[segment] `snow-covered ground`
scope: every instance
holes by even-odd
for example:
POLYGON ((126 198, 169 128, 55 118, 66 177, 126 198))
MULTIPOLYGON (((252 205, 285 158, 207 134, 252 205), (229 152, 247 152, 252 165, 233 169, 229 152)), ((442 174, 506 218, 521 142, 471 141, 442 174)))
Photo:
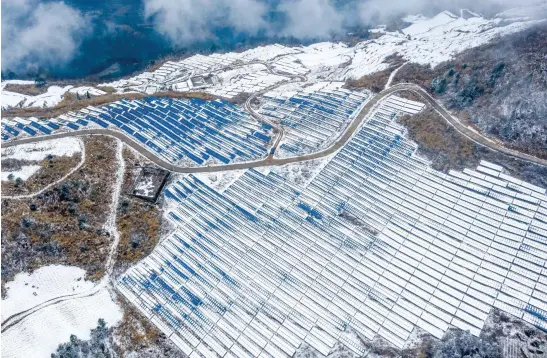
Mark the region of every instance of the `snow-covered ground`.
POLYGON ((77 94, 80 96, 87 96, 88 93, 89 95, 90 96, 98 96, 105 95, 107 92, 101 90, 93 87, 87 86, 80 86, 82 87, 71 88, 69 91, 70 93, 77 94))
MULTIPOLYGON (((80 153, 82 149, 82 144, 80 139, 71 137, 54 140, 20 145, 1 149, 1 156, 2 160, 11 159, 15 159, 33 161, 40 161, 44 159, 49 155, 60 156, 72 156, 77 153, 80 153)), ((40 165, 24 165, 18 170, 10 171, 2 170, 1 175, 1 181, 8 181, 11 174, 14 178, 20 178, 26 180, 42 168, 40 165)))
POLYGON ((204 183, 213 189, 221 193, 225 190, 244 173, 247 169, 237 170, 221 172, 213 173, 204 173, 196 174, 195 176, 204 183))
POLYGON ((48 155, 61 156, 72 156, 77 153, 81 152, 81 142, 78 138, 69 137, 63 138, 35 143, 23 144, 11 147, 1 149, 1 156, 2 160, 13 158, 14 159, 34 161, 39 161, 45 159, 48 155))
POLYGON ((105 287, 92 296, 70 299, 44 308, 27 317, 17 324, 2 333, 1 357, 6 358, 37 358, 48 357, 57 349, 58 345, 69 341, 70 335, 74 334, 79 338, 85 340, 90 338, 90 330, 96 327, 100 318, 104 319, 108 327, 118 323, 122 318, 123 314, 120 308, 111 297, 111 293, 105 287))
POLYGON ((7 171, 4 170, 0 173, 1 177, 1 181, 6 181, 10 180, 11 176, 14 180, 17 178, 19 178, 25 181, 37 172, 43 167, 39 165, 23 165, 19 170, 7 171))
POLYGON ((74 266, 50 265, 39 268, 30 274, 24 272, 16 275, 13 281, 6 283, 7 294, 7 298, 1 301, 1 316, 3 321, 12 315, 26 310, 51 299, 60 296, 81 293, 89 290, 94 286, 93 282, 84 280, 85 274, 85 270, 74 266))
POLYGON ((32 96, 4 90, 4 88, 7 84, 34 85, 34 81, 14 80, 3 81, 1 87, 2 91, 1 96, 1 106, 2 110, 17 107, 53 107, 62 101, 66 92, 77 93, 81 96, 85 96, 88 92, 92 96, 99 96, 107 93, 96 88, 87 86, 74 88, 74 86, 70 85, 62 87, 54 85, 48 87, 47 92, 39 95, 32 96))
POLYGON ((47 90, 47 92, 36 96, 26 95, 4 90, 2 92, 2 109, 5 109, 13 107, 53 107, 62 101, 64 93, 65 93, 73 87, 71 86, 62 87, 58 86, 50 86, 47 90))

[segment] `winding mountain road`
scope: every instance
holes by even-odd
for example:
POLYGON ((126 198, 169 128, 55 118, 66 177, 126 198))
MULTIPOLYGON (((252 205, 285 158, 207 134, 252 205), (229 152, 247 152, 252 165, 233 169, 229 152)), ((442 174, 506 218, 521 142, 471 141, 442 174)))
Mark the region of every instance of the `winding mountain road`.
MULTIPOLYGON (((527 162, 547 167, 547 160, 507 148, 470 129, 449 113, 444 106, 418 85, 407 83, 402 83, 386 88, 377 95, 369 100, 351 123, 333 144, 329 147, 314 153, 286 158, 274 158, 271 152, 263 158, 255 161, 202 167, 186 167, 170 163, 162 159, 138 142, 121 132, 109 129, 88 129, 36 137, 31 137, 2 143, 2 147, 9 147, 21 144, 38 142, 48 140, 75 136, 90 135, 105 135, 118 138, 157 165, 167 170, 178 173, 203 173, 236 170, 268 166, 275 166, 311 160, 321 158, 334 153, 342 147, 354 134, 376 106, 386 97, 399 91, 410 91, 416 93, 462 135, 477 144, 527 162)), ((273 147, 275 151, 281 139, 282 130, 278 129, 278 136, 273 147)), ((246 105, 247 110, 256 118, 250 105, 246 105)))

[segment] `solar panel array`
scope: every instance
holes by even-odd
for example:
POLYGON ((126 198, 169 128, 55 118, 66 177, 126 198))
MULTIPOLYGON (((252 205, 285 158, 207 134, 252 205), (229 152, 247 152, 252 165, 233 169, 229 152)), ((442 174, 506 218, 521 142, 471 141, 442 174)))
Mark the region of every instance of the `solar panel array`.
POLYGON ((337 133, 341 132, 347 126, 366 100, 368 96, 355 92, 351 92, 344 89, 327 87, 320 90, 301 91, 288 98, 281 96, 275 96, 267 94, 264 96, 267 100, 266 104, 262 106, 260 113, 273 118, 285 127, 283 140, 279 148, 278 155, 282 157, 289 157, 309 153, 325 147, 335 139, 337 133))
POLYGON ((140 92, 153 93, 154 90, 150 91, 149 88, 153 88, 158 91, 164 85, 186 81, 191 75, 202 74, 223 68, 232 64, 237 60, 236 54, 212 54, 208 56, 198 54, 179 61, 167 61, 159 68, 152 72, 145 72, 128 79, 124 79, 102 84, 98 86, 113 87, 119 90, 126 89, 136 90, 140 92))
POLYGON ((229 102, 219 100, 209 101, 197 99, 150 98, 129 101, 125 99, 99 108, 89 107, 79 112, 63 115, 54 120, 46 121, 18 118, 2 121, 2 140, 8 140, 24 133, 30 136, 51 134, 55 130, 60 129, 77 130, 87 128, 108 128, 121 131, 167 161, 173 163, 186 162, 193 165, 202 165, 213 161, 226 164, 236 159, 243 161, 255 160, 265 156, 270 139, 271 126, 259 124, 237 106, 229 102))
MULTIPOLYGON (((233 98, 242 93, 255 93, 264 90, 281 82, 286 81, 289 79, 288 77, 272 74, 265 70, 246 74, 230 83, 226 83, 206 89, 206 92, 225 98, 233 98)), ((189 88, 185 90, 192 90, 189 88)))
POLYGON ((267 176, 250 169, 221 195, 190 175, 167 188, 164 196, 176 206, 167 214, 177 228, 150 256, 129 270, 119 281, 117 288, 191 357, 292 356, 302 342, 306 342, 325 355, 340 341, 359 355, 366 350, 352 331, 369 340, 378 335, 401 348, 416 325, 439 338, 450 325, 479 334, 491 307, 496 307, 547 330, 547 197, 543 189, 505 175, 499 166, 484 161, 476 170, 445 174, 431 169, 426 161, 414 155, 416 145, 401 136, 403 129, 393 122, 393 112, 386 103, 305 188, 295 187, 271 171, 267 176))

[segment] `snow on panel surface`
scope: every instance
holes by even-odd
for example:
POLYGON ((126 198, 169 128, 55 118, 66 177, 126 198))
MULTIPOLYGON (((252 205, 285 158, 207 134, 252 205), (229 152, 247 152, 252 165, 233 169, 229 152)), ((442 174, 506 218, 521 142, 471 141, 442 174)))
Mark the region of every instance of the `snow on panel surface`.
POLYGON ((298 91, 281 92, 277 90, 270 91, 265 94, 265 103, 260 110, 261 114, 272 122, 280 123, 284 131, 276 157, 289 157, 314 152, 327 147, 343 132, 360 111, 369 97, 368 93, 351 92, 342 88, 343 82, 319 82, 298 91))
MULTIPOLYGON (((403 137, 404 129, 393 121, 399 110, 386 100, 363 127, 305 187, 295 185, 274 172, 249 170, 220 194, 190 174, 166 189, 167 201, 172 202, 168 217, 178 229, 162 242, 149 257, 128 271, 118 282, 117 288, 148 317, 152 318, 187 354, 204 349, 203 341, 220 355, 226 349, 235 354, 247 350, 256 355, 285 347, 290 351, 304 342, 327 354, 338 340, 347 341, 347 326, 371 340, 377 333, 397 347, 403 347, 415 325, 440 338, 449 326, 463 327, 478 335, 491 308, 497 307, 540 327, 547 328, 547 314, 544 303, 530 298, 542 296, 547 280, 547 232, 545 228, 547 197, 535 198, 525 183, 500 174, 498 187, 459 172, 441 173, 430 168, 428 162, 414 155, 416 145, 403 137), (269 332, 290 331, 298 338, 275 337, 269 332)), ((363 353, 363 346, 351 345, 358 352, 363 353)))
MULTIPOLYGON (((123 133, 146 148, 151 152, 169 162, 191 166, 207 165, 220 163, 227 164, 233 161, 250 161, 265 157, 271 138, 271 127, 260 124, 239 106, 227 101, 221 100, 208 101, 197 98, 185 99, 159 98, 150 97, 142 99, 130 100, 123 99, 99 108, 89 106, 76 113, 72 112, 47 121, 41 121, 35 118, 15 118, 2 121, 2 142, 29 136, 48 135, 55 132, 95 128, 109 128, 123 133)), ((10 148, 6 151, 18 151, 10 148)))

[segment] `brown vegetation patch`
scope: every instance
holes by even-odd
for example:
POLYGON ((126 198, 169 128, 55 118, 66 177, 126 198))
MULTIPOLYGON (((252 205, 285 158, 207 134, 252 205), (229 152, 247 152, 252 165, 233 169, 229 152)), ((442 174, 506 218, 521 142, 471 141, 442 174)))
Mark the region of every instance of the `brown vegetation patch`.
POLYGON ((547 186, 547 168, 526 162, 492 150, 476 144, 458 132, 450 125, 434 110, 428 108, 414 116, 404 115, 397 120, 408 129, 408 137, 418 144, 418 154, 430 160, 434 169, 446 172, 451 169, 458 170, 476 167, 481 160, 486 160, 503 166, 509 174, 536 185, 543 187, 547 186))
POLYGON ((121 323, 113 328, 113 332, 116 352, 122 357, 134 352, 138 352, 138 356, 143 358, 160 357, 168 357, 181 358, 185 356, 175 344, 162 332, 158 329, 131 304, 123 296, 118 296, 118 302, 123 309, 124 313, 121 323))
POLYGON ((404 61, 402 57, 396 53, 385 58, 384 62, 390 65, 387 69, 363 76, 358 79, 350 79, 346 81, 344 88, 351 89, 355 89, 366 88, 370 90, 375 93, 377 93, 383 90, 392 72, 402 65, 404 61))
POLYGON ((404 90, 402 91, 397 91, 395 94, 395 95, 400 97, 406 99, 418 102, 423 103, 425 102, 424 98, 419 94, 414 91, 410 91, 404 90))
POLYGON ((410 138, 419 144, 419 151, 432 161, 433 168, 438 170, 445 171, 449 169, 462 169, 476 163, 468 163, 473 157, 474 146, 472 142, 461 136, 454 128, 447 124, 439 114, 433 110, 429 108, 413 116, 406 115, 399 118, 400 123, 404 125, 408 130, 410 138))
POLYGON ((350 79, 345 82, 344 88, 351 89, 358 89, 365 88, 370 90, 375 93, 377 93, 383 90, 388 80, 391 73, 395 68, 391 67, 382 71, 376 72, 372 74, 363 76, 358 79, 350 79))
POLYGON ((97 89, 99 89, 107 93, 108 94, 112 94, 116 93, 116 89, 114 87, 108 86, 97 86, 97 89))
MULTIPOLYGON (((90 106, 100 106, 109 104, 122 99, 134 100, 149 97, 150 95, 139 93, 109 94, 95 97, 78 99, 77 96, 67 91, 64 95, 63 100, 54 107, 50 108, 39 108, 35 107, 19 108, 12 108, 1 112, 1 117, 27 117, 52 118, 73 111, 77 111, 90 106)), ((198 92, 185 92, 167 91, 165 92, 159 92, 153 95, 157 97, 184 98, 200 98, 206 100, 212 100, 220 98, 210 94, 198 92)))
POLYGON ((64 181, 34 198, 19 200, 2 199, 2 229, 1 233, 2 257, 2 286, 19 272, 30 272, 44 265, 55 264, 76 265, 86 270, 87 279, 98 280, 103 276, 111 239, 102 229, 106 219, 111 198, 112 184, 115 180, 114 176, 116 161, 115 155, 116 145, 115 141, 106 137, 90 137, 85 140, 86 156, 84 165, 64 181))
POLYGON ((162 213, 157 206, 131 195, 131 191, 134 183, 140 171, 139 164, 142 164, 136 154, 129 149, 125 147, 123 154, 124 159, 126 163, 126 170, 119 203, 117 217, 117 225, 120 236, 120 240, 116 255, 116 267, 123 270, 130 265, 142 259, 150 254, 156 245, 160 237, 162 213))
POLYGON ((38 87, 34 84, 20 84, 8 83, 4 88, 5 91, 8 91, 17 93, 25 95, 34 96, 46 93, 48 88, 48 86, 42 86, 38 87))
POLYGON ((64 156, 59 157, 55 156, 51 156, 41 161, 33 161, 14 159, 4 159, 1 164, 2 170, 15 170, 24 165, 38 165, 42 168, 23 182, 16 177, 11 180, 7 181, 2 181, 2 195, 8 195, 12 196, 19 195, 26 195, 37 192, 46 186, 60 179, 78 165, 81 159, 81 153, 77 153, 70 157, 64 156))
POLYGON ((400 83, 411 83, 419 85, 424 88, 428 89, 432 79, 435 77, 435 71, 428 65, 422 65, 414 63, 408 63, 398 71, 393 80, 393 84, 400 83))

